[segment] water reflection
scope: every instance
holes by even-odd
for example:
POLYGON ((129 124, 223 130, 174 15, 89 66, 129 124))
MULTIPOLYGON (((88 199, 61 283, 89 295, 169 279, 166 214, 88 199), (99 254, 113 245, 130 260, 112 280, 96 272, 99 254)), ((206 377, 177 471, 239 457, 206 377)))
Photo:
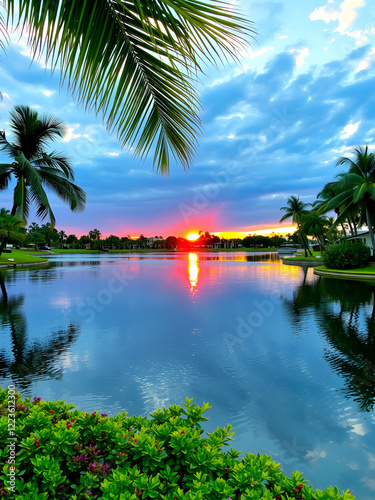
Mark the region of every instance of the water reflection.
POLYGON ((284 303, 290 316, 290 320, 298 330, 304 320, 312 311, 315 313, 320 334, 324 336, 326 343, 324 357, 331 367, 343 378, 345 386, 344 391, 346 398, 350 398, 357 402, 362 411, 373 411, 375 404, 375 289, 374 284, 322 278, 307 283, 306 276, 301 285, 295 290, 292 300, 284 299, 284 303))
POLYGON ((189 279, 190 285, 190 289, 193 294, 194 295, 197 290, 198 279, 199 275, 199 271, 198 258, 197 254, 193 253, 189 253, 188 268, 189 279))
POLYGON ((79 338, 79 326, 75 323, 71 323, 65 328, 52 331, 50 337, 45 340, 29 340, 27 320, 23 311, 25 298, 23 294, 9 297, 6 288, 4 277, 9 274, 0 273, 0 286, 2 294, 0 300, 0 319, 4 334, 7 329, 10 334, 10 353, 5 349, 0 349, 0 377, 11 380, 25 395, 29 395, 33 382, 39 380, 62 379, 63 370, 60 363, 61 357, 67 353, 72 345, 79 338))

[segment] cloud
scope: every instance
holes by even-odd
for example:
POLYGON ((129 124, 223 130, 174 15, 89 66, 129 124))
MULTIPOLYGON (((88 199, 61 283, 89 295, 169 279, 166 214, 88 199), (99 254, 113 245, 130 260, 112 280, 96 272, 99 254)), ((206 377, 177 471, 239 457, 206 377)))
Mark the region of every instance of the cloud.
POLYGON ((329 0, 326 5, 315 9, 309 16, 310 20, 313 21, 321 20, 328 24, 335 21, 338 21, 338 27, 334 30, 342 35, 346 35, 355 39, 357 44, 358 45, 363 44, 368 42, 367 32, 359 30, 353 31, 348 31, 349 29, 354 23, 358 15, 359 9, 365 6, 365 0, 345 0, 338 6, 334 6, 333 0, 329 0))
POLYGON ((309 56, 310 54, 310 50, 307 48, 303 48, 305 49, 292 49, 290 52, 293 54, 295 54, 295 59, 297 68, 301 67, 304 63, 305 65, 305 58, 309 56))
POLYGON ((354 124, 349 124, 345 126, 340 136, 341 139, 346 139, 350 137, 357 131, 361 121, 358 122, 354 124))

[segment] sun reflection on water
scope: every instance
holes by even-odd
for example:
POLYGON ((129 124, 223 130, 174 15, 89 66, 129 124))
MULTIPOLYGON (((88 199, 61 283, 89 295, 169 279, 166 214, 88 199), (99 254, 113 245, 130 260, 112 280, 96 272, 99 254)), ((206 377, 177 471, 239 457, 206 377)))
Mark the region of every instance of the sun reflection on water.
POLYGON ((198 281, 199 273, 198 257, 197 254, 193 253, 189 253, 188 272, 189 275, 190 289, 193 294, 195 294, 197 290, 198 281))

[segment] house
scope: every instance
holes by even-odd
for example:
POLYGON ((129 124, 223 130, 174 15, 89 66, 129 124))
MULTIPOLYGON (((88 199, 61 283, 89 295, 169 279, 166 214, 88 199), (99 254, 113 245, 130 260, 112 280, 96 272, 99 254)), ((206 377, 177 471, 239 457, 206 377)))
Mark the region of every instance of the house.
POLYGON ((373 248, 369 231, 363 231, 354 236, 351 236, 347 237, 347 241, 354 241, 359 240, 365 243, 371 250, 372 252, 373 248))
POLYGON ((163 245, 163 238, 161 237, 149 237, 151 238, 147 238, 147 247, 150 248, 161 248, 163 245))

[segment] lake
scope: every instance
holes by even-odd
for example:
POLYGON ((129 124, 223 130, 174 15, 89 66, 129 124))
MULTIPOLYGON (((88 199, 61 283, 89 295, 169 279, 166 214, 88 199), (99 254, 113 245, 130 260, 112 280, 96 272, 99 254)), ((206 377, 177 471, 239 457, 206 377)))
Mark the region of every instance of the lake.
POLYGON ((284 265, 275 253, 264 254, 243 252, 203 253, 177 253, 70 255, 50 257, 49 267, 1 270, 0 383, 4 388, 12 382, 24 396, 39 396, 43 399, 63 399, 86 411, 98 410, 113 415, 121 411, 144 415, 163 405, 178 404, 190 397, 198 403, 209 402, 207 430, 230 423, 236 432, 232 446, 239 450, 270 455, 287 474, 299 468, 316 489, 336 485, 342 490, 350 489, 359 500, 373 500, 375 496, 375 331, 374 284, 315 277, 312 269, 284 265))

